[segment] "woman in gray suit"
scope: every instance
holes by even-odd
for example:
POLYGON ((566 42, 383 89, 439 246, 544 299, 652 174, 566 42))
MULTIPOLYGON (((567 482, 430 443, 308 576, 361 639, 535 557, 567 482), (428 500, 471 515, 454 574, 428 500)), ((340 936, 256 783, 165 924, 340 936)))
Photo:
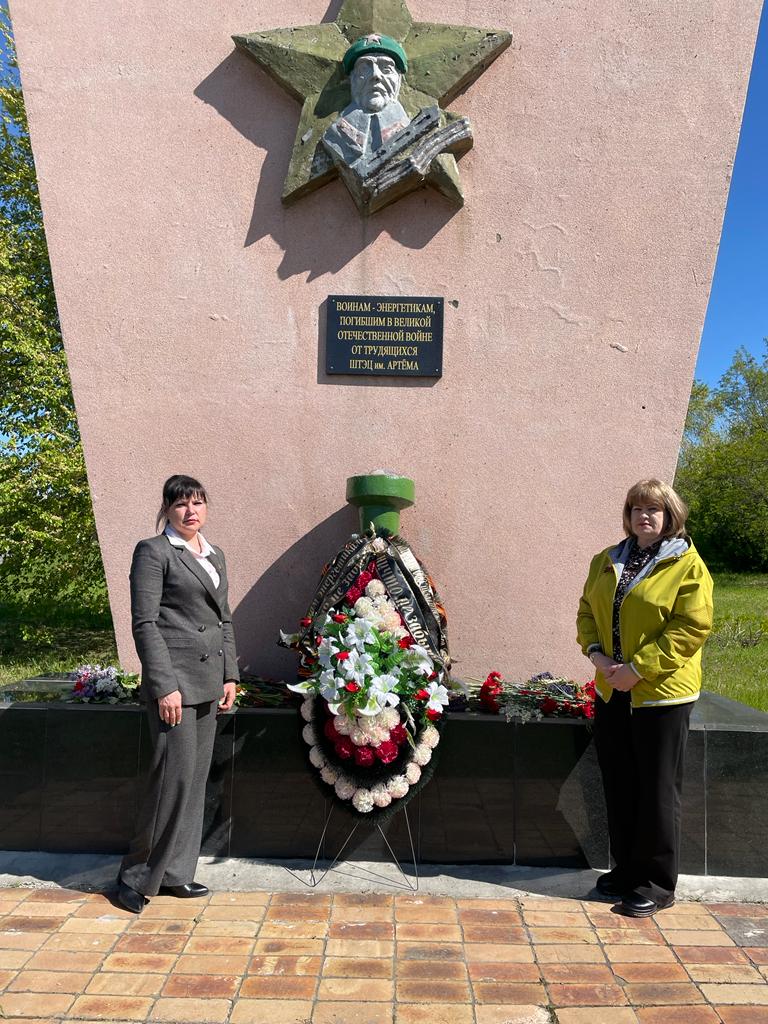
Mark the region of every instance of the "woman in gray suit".
POLYGON ((165 523, 163 533, 137 544, 130 573, 133 636, 142 667, 141 698, 145 701, 153 752, 145 798, 139 815, 135 837, 120 866, 117 900, 128 910, 140 914, 149 898, 159 892, 185 898, 207 895, 209 889, 193 880, 200 849, 206 781, 211 762, 217 712, 231 709, 239 679, 223 551, 209 544, 200 532, 207 518, 207 494, 196 479, 177 474, 165 481, 158 526, 165 523))

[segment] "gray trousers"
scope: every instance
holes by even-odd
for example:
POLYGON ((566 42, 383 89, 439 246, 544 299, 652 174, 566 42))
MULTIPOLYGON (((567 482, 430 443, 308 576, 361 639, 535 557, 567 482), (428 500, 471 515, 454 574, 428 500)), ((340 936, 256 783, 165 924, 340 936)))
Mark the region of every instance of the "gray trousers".
POLYGON ((201 843, 206 782, 210 768, 216 729, 216 701, 183 707, 181 723, 171 728, 159 718, 157 701, 147 701, 147 717, 153 752, 143 801, 138 815, 135 836, 122 862, 119 876, 131 888, 148 897, 156 895, 161 886, 186 884, 194 879, 201 843))

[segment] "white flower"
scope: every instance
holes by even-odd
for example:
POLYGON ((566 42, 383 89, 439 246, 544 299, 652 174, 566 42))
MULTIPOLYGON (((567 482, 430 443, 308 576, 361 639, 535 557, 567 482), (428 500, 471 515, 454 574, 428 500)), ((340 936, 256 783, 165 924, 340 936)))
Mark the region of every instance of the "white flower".
POLYGON ((335 783, 335 791, 340 800, 347 800, 351 799, 357 788, 346 776, 340 776, 335 783))
POLYGON ((352 804, 360 813, 369 813, 374 808, 374 800, 370 790, 361 788, 356 790, 352 798, 352 804))
POLYGON ((394 707, 400 703, 400 698, 393 690, 398 683, 398 677, 392 674, 382 674, 373 676, 370 684, 369 691, 371 695, 376 701, 380 708, 388 705, 394 707))
POLYGON ((358 726, 353 728, 350 733, 349 736, 353 744, 357 746, 361 746, 370 745, 372 738, 370 734, 367 730, 364 730, 358 726))
POLYGON ((352 650, 348 658, 341 662, 341 670, 347 680, 354 681, 361 685, 363 684, 366 674, 371 675, 374 669, 373 661, 370 655, 356 650, 352 650))
POLYGON ((356 615, 366 619, 370 619, 374 611, 374 605, 372 600, 367 597, 361 597, 354 603, 354 611, 356 615))
POLYGON ((416 672, 425 676, 431 675, 434 669, 433 663, 428 651, 423 647, 417 644, 413 644, 405 653, 403 658, 402 665, 416 672))
POLYGON ((432 751, 426 744, 418 743, 413 752, 413 761, 415 761, 418 766, 425 766, 431 759, 432 755, 432 751))
POLYGON ((381 712, 382 724, 386 729, 391 729, 400 723, 400 716, 396 709, 387 707, 381 712))
POLYGON ((309 752, 309 758, 312 765, 317 768, 322 768, 326 763, 326 759, 323 753, 319 747, 313 746, 309 752))
POLYGON ((332 665, 331 658, 334 654, 338 653, 340 649, 333 637, 324 637, 321 641, 318 647, 318 659, 321 666, 326 669, 330 669, 332 665))
POLYGON ((337 769, 329 764, 327 764, 321 769, 320 773, 322 780, 329 785, 335 785, 335 784, 339 777, 339 773, 337 769))
POLYGON ((375 537, 371 542, 369 546, 373 552, 380 553, 384 553, 387 549, 387 542, 383 538, 379 537, 375 537))
POLYGON ((318 681, 320 688, 320 694, 328 703, 332 703, 336 701, 340 690, 343 686, 343 681, 337 677, 332 669, 325 669, 319 676, 318 681))
POLYGON ((386 589, 383 583, 377 579, 373 579, 366 585, 365 592, 367 596, 372 598, 384 595, 386 594, 386 589))
POLYGON ((375 642, 375 636, 371 622, 365 618, 356 618, 350 624, 347 630, 343 636, 343 640, 348 647, 356 647, 359 652, 365 652, 365 644, 375 642))
POLYGON ((443 708, 449 704, 449 694, 446 687, 436 682, 430 682, 426 688, 430 696, 425 704, 427 709, 441 712, 443 708))
POLYGON ((421 743, 432 749, 436 748, 440 740, 440 732, 432 725, 427 725, 423 729, 419 738, 420 743, 421 743))
POLYGON ((314 691, 314 680, 308 680, 293 684, 287 684, 287 688, 292 691, 298 693, 306 693, 314 691))
POLYGON ((336 714, 333 719, 333 723, 337 733, 340 735, 349 735, 355 724, 344 714, 336 714))
POLYGON ((377 746, 381 743, 386 741, 389 739, 390 731, 387 727, 380 727, 373 729, 369 729, 371 737, 371 746, 377 746))
POLYGON ((421 777, 422 772, 420 766, 415 761, 411 761, 405 768, 405 774, 406 778, 411 785, 416 784, 421 777))
POLYGON ((280 629, 280 644, 286 647, 293 648, 298 645, 299 637, 299 633, 288 634, 280 629))
POLYGON ((409 788, 409 784, 405 775, 395 775, 387 782, 386 787, 392 798, 401 798, 405 796, 409 788))
POLYGON ((317 734, 313 724, 309 723, 302 729, 302 737, 307 744, 311 746, 315 746, 317 742, 317 734))
POLYGON ((378 783, 372 787, 370 791, 374 802, 377 807, 382 808, 388 806, 392 801, 392 797, 387 789, 386 785, 382 783, 378 783))
POLYGON ((301 705, 300 710, 301 717, 308 722, 313 718, 314 702, 312 698, 308 696, 301 705))
POLYGON ((396 612, 386 613, 383 619, 383 625, 386 631, 392 633, 403 628, 399 614, 396 612))

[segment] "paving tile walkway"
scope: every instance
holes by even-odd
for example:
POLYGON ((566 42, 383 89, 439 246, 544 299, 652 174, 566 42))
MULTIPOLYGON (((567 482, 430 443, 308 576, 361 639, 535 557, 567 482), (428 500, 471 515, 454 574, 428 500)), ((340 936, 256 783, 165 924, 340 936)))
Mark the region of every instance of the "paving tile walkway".
POLYGON ((456 899, 436 896, 302 893, 221 892, 197 901, 156 897, 138 918, 114 906, 106 896, 59 889, 0 888, 0 1019, 5 1024, 58 1024, 63 1021, 158 1022, 181 1024, 760 1024, 768 1020, 768 905, 682 903, 644 922, 620 917, 606 903, 537 897, 456 899))

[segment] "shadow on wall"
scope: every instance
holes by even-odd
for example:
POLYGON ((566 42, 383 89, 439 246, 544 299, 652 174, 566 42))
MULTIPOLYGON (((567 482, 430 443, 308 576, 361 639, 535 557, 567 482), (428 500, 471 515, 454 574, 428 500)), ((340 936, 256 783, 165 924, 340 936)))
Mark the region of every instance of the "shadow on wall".
POLYGON ((295 632, 310 603, 320 578, 323 566, 332 560, 353 532, 359 530, 358 514, 352 506, 346 505, 316 526, 284 552, 260 577, 239 603, 233 615, 241 671, 259 675, 282 676, 289 681, 295 677, 298 661, 296 653, 276 646, 280 630, 295 632))
MULTIPOLYGON (((244 243, 247 247, 267 236, 271 236, 284 252, 277 274, 282 280, 307 272, 309 281, 326 273, 336 273, 384 232, 409 249, 423 249, 459 211, 432 189, 421 189, 369 219, 360 216, 345 188, 338 180, 288 207, 281 205, 281 194, 289 163, 301 105, 283 91, 245 54, 235 50, 193 91, 197 97, 214 108, 248 140, 266 153, 257 184, 252 215, 244 243)), ((253 153, 254 174, 259 156, 253 153)), ((232 32, 243 28, 235 25, 232 32)))

